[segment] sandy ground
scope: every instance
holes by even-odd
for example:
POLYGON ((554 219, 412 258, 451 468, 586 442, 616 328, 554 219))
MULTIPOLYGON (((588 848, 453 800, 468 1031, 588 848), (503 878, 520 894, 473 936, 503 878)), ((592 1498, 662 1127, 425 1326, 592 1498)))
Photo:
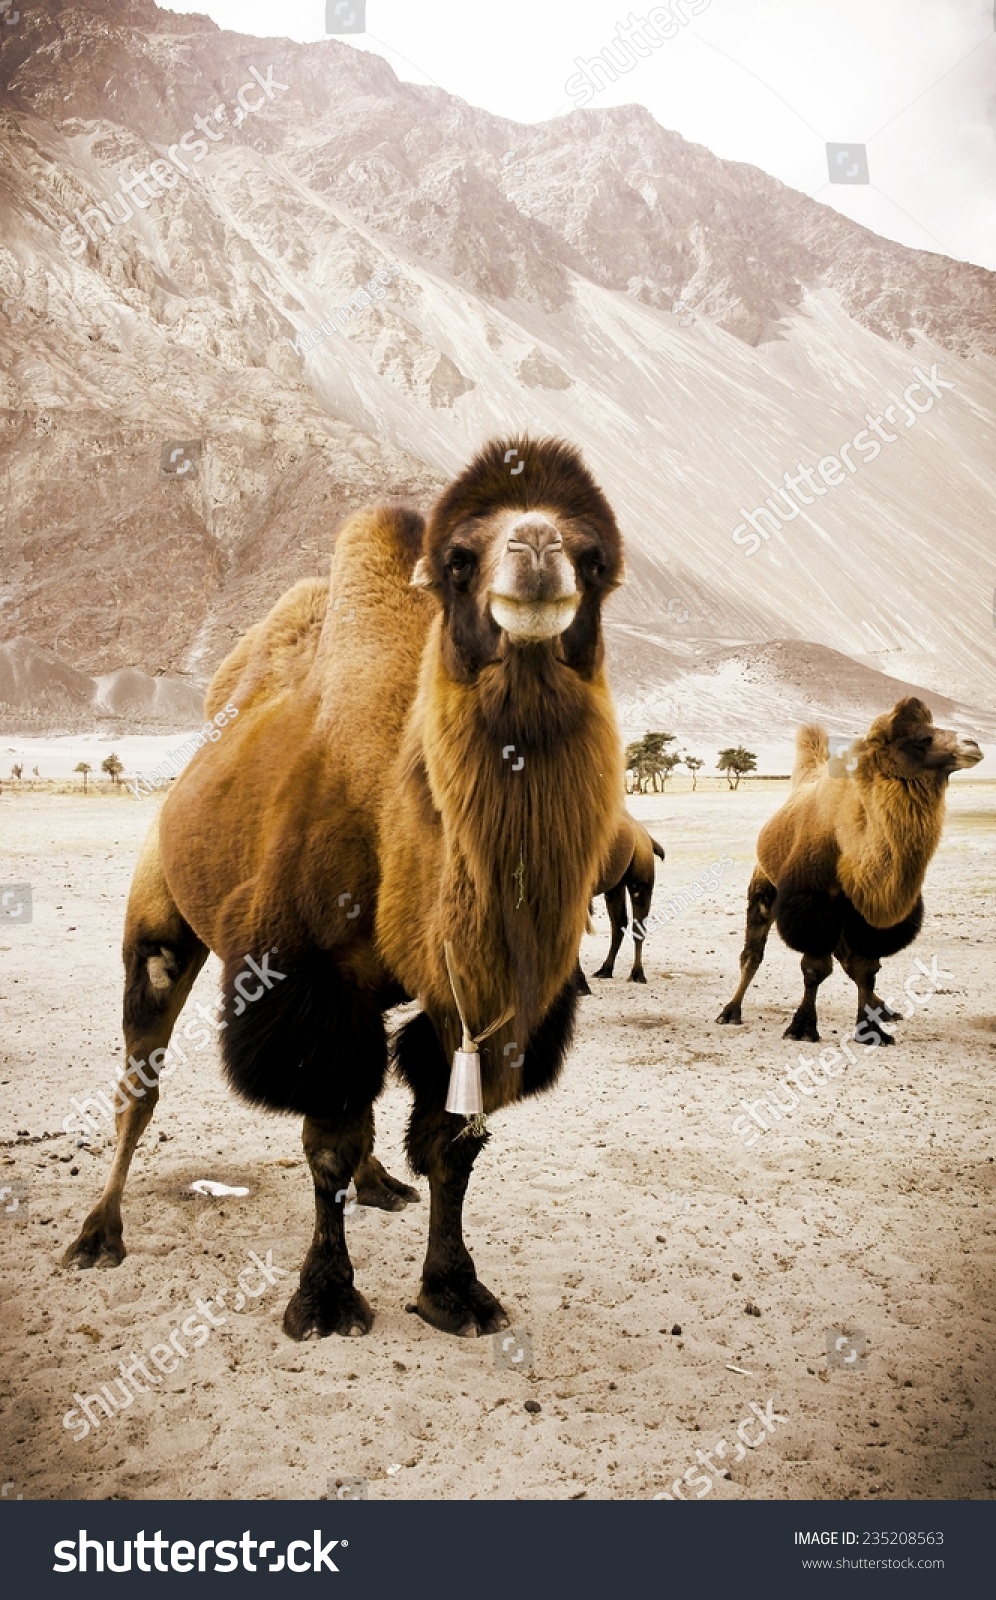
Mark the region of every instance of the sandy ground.
MULTIPOLYGON (((916 955, 951 974, 889 1049, 870 1051, 747 1148, 731 1127, 742 1097, 754 1100, 797 1063, 800 1047, 780 1037, 800 993, 796 958, 774 940, 738 1030, 712 1022, 734 985, 753 835, 784 792, 773 784, 734 794, 677 794, 633 802, 668 847, 657 904, 728 851, 734 861, 717 888, 647 941, 648 986, 627 984, 628 944, 613 982, 595 983, 560 1087, 497 1118, 469 1191, 466 1233, 482 1279, 503 1298, 519 1340, 502 1358, 491 1340, 458 1342, 411 1316, 427 1222, 427 1199, 395 1216, 357 1208, 347 1225, 358 1281, 377 1312, 369 1338, 294 1345, 281 1334, 280 1319, 310 1234, 313 1199, 295 1120, 251 1114, 224 1089, 212 1046, 173 1075, 133 1166, 125 1207, 126 1260, 118 1270, 68 1274, 57 1262, 99 1190, 109 1159, 107 1138, 82 1149, 60 1131, 70 1103, 113 1077, 119 1047, 120 935, 131 868, 153 801, 35 795, 0 799, 0 878, 33 883, 34 921, 0 926, 0 1036, 4 1117, 0 1185, 31 1184, 26 1216, 0 1209, 4 1342, 0 1468, 6 1498, 317 1498, 365 1478, 370 1498, 651 1498, 724 1440, 732 1476, 713 1482, 712 1498, 988 1497, 996 1487, 993 1340, 993 910, 996 903, 996 784, 954 779, 946 837, 927 878, 927 920, 918 945, 886 964, 881 992, 899 994, 916 955), (78 1443, 61 1422, 76 1392, 92 1394, 221 1290, 226 1320, 167 1377, 78 1443), (231 1309, 249 1249, 289 1274, 238 1310, 231 1309), (868 1346, 859 1369, 828 1371, 827 1328, 868 1346), (772 1401, 782 1421, 746 1430, 754 1446, 736 1462, 736 1426, 772 1401), (199 1177, 249 1188, 248 1196, 210 1200, 188 1193, 199 1177)), ((380 1104, 378 1152, 400 1176, 407 1095, 392 1083, 380 1104)), ((850 1036, 854 990, 839 971, 824 988, 823 1043, 850 1036)), ((603 958, 607 920, 582 952, 589 973, 603 958)), ((194 997, 212 999, 219 967, 211 961, 194 997)))

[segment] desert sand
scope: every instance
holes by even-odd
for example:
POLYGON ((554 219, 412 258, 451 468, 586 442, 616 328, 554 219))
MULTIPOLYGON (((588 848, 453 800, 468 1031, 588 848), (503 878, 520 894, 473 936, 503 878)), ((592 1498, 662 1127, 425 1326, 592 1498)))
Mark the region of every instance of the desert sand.
MULTIPOLYGON (((712 1021, 734 987, 753 837, 785 786, 636 798, 632 807, 667 844, 656 906, 726 853, 734 859, 715 889, 647 940, 647 987, 628 984, 628 940, 612 982, 594 982, 560 1086, 498 1117, 469 1189, 465 1230, 482 1279, 504 1300, 517 1340, 503 1358, 492 1340, 457 1341, 410 1315, 426 1236, 427 1199, 397 1215, 356 1208, 346 1224, 358 1282, 377 1312, 370 1337, 293 1345, 279 1325, 312 1229, 312 1192, 296 1119, 254 1114, 225 1089, 213 1045, 174 1072, 136 1157, 125 1201, 126 1260, 117 1270, 68 1273, 58 1265, 109 1167, 107 1128, 83 1147, 61 1130, 71 1104, 111 1080, 119 1058, 120 940, 131 867, 155 803, 121 796, 4 795, 0 801, 0 879, 33 884, 33 922, 0 925, 0 1042, 4 1115, 0 1186, 31 1185, 27 1208, 0 1212, 5 1342, 0 1459, 5 1498, 317 1498, 366 1492, 370 1498, 652 1498, 724 1440, 731 1477, 712 1480, 712 1498, 986 1498, 994 1489, 992 1093, 996 1024, 990 989, 996 865, 996 783, 954 779, 945 838, 927 877, 925 928, 916 946, 884 964, 880 993, 900 995, 917 957, 949 974, 915 1017, 896 1025, 897 1046, 865 1053, 747 1148, 731 1122, 798 1062, 801 1047, 780 1037, 800 994, 797 959, 774 938, 738 1030, 712 1021), (62 1424, 75 1392, 90 1396, 220 1291, 228 1297, 209 1338, 158 1385, 77 1443, 62 1424), (289 1274, 233 1310, 249 1250, 289 1274), (771 1401, 779 1421, 736 1463, 736 1427, 771 1401), (850 1370, 828 1370, 827 1329, 839 1329, 863 1355, 850 1370), (249 1190, 219 1199, 190 1194, 198 1178, 249 1190)), ((378 1154, 401 1176, 407 1093, 391 1082, 379 1106, 378 1154)), ((823 988, 823 1045, 851 1035, 854 989, 839 970, 823 988)), ((582 960, 591 974, 607 948, 608 921, 600 908, 582 960)), ((219 964, 211 959, 194 996, 211 1002, 219 964)))

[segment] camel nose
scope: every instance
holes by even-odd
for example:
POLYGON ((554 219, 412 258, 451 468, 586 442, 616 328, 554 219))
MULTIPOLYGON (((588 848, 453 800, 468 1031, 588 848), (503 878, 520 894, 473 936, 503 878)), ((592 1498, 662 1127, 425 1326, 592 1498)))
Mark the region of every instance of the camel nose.
POLYGON ((538 566, 547 554, 562 550, 563 544, 560 532, 550 520, 540 514, 519 518, 508 531, 507 550, 511 552, 528 550, 538 566))

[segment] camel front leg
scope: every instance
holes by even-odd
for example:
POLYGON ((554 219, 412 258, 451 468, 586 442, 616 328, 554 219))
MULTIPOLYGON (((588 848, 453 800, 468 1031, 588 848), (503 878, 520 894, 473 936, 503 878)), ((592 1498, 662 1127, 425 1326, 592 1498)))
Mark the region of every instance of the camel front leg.
POLYGON ((509 1320, 498 1299, 478 1280, 474 1263, 463 1239, 462 1222, 463 1204, 473 1166, 489 1135, 472 1133, 466 1120, 443 1110, 450 1071, 430 1017, 422 1013, 405 1026, 395 1044, 398 1067, 416 1096, 406 1138, 412 1169, 428 1177, 430 1189, 429 1235, 417 1303, 418 1313, 435 1328, 464 1337, 475 1337, 508 1327, 509 1320))
POLYGON ((748 886, 745 942, 740 958, 740 981, 734 994, 715 1020, 721 1024, 742 1024, 742 1002, 746 991, 763 961, 767 941, 773 920, 776 891, 774 886, 757 867, 748 886))
POLYGON ((366 1299, 354 1288, 354 1274, 345 1239, 345 1219, 348 1187, 354 1173, 370 1155, 374 1138, 373 1109, 369 1107, 352 1118, 334 1121, 305 1116, 302 1143, 314 1181, 316 1213, 313 1240, 301 1269, 299 1287, 286 1307, 283 1323, 285 1334, 299 1341, 336 1334, 355 1337, 369 1332, 374 1315, 366 1299))

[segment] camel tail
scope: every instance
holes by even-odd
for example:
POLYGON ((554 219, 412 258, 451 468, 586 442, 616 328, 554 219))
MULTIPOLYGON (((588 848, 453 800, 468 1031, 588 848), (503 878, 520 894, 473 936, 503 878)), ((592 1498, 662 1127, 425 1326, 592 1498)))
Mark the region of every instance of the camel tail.
POLYGON ((650 836, 654 854, 660 860, 665 860, 665 852, 664 848, 657 840, 650 836))
POLYGON ((829 759, 829 742, 826 730, 816 725, 806 725, 799 729, 796 740, 796 755, 792 775, 792 786, 795 787, 818 776, 829 759))

